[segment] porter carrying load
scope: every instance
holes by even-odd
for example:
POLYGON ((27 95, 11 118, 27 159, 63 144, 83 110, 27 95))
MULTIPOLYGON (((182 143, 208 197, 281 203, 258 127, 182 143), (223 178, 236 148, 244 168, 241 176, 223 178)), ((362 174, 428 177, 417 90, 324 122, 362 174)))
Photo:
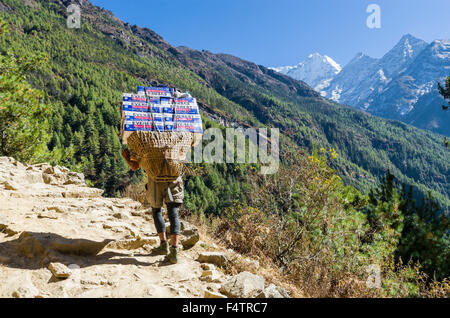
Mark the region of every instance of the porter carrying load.
POLYGON ((161 241, 160 246, 153 249, 156 254, 166 255, 169 262, 174 263, 178 261, 180 225, 178 218, 178 209, 182 204, 184 196, 184 184, 181 176, 183 171, 184 162, 191 147, 201 140, 203 131, 201 118, 196 100, 188 93, 182 93, 169 87, 162 86, 158 87, 138 87, 138 94, 124 94, 121 109, 122 116, 121 127, 122 142, 128 145, 128 149, 122 150, 122 155, 131 169, 136 170, 143 167, 149 177, 144 194, 140 196, 140 200, 144 207, 151 207, 156 229, 161 241), (170 222, 170 250, 167 240, 165 223, 162 214, 162 208, 165 202, 170 222))
POLYGON ((181 175, 186 157, 192 145, 196 144, 200 139, 203 131, 201 118, 196 100, 188 93, 182 93, 172 88, 164 86, 157 87, 138 87, 138 94, 124 94, 121 110, 122 115, 121 134, 123 143, 128 145, 131 153, 131 160, 140 161, 140 165, 155 182, 171 182, 181 175))

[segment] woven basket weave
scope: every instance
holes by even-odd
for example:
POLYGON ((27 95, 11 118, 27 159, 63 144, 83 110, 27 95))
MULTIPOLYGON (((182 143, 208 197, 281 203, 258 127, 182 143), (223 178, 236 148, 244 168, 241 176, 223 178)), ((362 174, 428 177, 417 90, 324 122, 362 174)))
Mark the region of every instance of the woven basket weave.
POLYGON ((188 132, 164 132, 136 131, 129 136, 127 142, 133 157, 137 159, 150 177, 157 182, 171 182, 176 180, 182 173, 186 156, 190 149, 193 143, 193 134, 188 132))

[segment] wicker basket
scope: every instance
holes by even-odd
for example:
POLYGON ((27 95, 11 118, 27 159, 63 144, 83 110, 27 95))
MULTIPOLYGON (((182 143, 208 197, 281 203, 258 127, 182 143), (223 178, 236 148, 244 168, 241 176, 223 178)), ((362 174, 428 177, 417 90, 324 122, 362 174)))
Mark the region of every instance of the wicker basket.
POLYGON ((182 173, 186 156, 190 149, 193 143, 193 134, 188 132, 165 132, 135 131, 128 138, 127 143, 133 157, 138 160, 149 176, 156 182, 171 182, 176 180, 182 173))

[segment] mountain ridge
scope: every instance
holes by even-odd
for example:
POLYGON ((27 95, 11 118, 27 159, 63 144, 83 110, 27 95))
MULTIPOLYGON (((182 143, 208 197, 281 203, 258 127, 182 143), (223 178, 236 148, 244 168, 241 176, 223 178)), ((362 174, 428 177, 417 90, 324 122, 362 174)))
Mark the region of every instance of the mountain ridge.
MULTIPOLYGON (((437 92, 437 82, 443 82, 449 73, 450 65, 450 58, 448 46, 448 40, 435 40, 429 43, 405 33, 395 46, 380 58, 372 58, 360 52, 322 87, 311 85, 325 97, 384 118, 400 120, 420 128, 429 130, 446 135, 450 135, 450 126, 445 122, 449 119, 444 117, 440 111, 439 105, 443 100, 437 92)), ((293 77, 292 69, 284 70, 279 69, 279 71, 293 77)), ((329 77, 328 72, 323 75, 329 77)), ((303 78, 308 79, 304 74, 303 78)))

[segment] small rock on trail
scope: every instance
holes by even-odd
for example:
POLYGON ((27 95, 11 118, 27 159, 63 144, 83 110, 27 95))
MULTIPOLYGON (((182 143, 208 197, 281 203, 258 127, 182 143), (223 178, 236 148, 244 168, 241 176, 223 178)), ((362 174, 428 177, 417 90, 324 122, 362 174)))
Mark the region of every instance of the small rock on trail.
POLYGON ((49 267, 48 267, 54 276, 54 277, 62 279, 68 278, 71 274, 71 270, 63 264, 59 263, 50 263, 49 267))

